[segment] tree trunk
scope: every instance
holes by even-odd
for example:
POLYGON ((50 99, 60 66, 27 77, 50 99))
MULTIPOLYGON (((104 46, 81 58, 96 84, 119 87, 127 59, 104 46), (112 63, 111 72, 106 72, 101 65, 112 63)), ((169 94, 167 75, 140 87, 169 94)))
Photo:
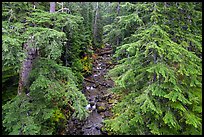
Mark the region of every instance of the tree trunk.
MULTIPOLYGON (((153 57, 154 59, 154 64, 158 63, 157 62, 157 54, 155 50, 154 51, 153 57)), ((153 78, 153 82, 156 82, 156 73, 155 71, 153 78)))
POLYGON ((25 46, 23 47, 27 54, 27 58, 25 59, 24 60, 21 67, 20 73, 20 77, 18 89, 18 94, 20 95, 24 90, 27 94, 29 91, 29 86, 28 88, 29 84, 28 79, 30 72, 32 69, 32 64, 33 60, 37 57, 38 53, 36 48, 30 47, 29 48, 29 44, 31 44, 33 42, 31 38, 31 40, 23 45, 25 46))
POLYGON ((33 9, 37 8, 36 7, 36 3, 38 2, 32 2, 33 6, 33 9))
MULTIPOLYGON (((31 40, 30 40, 24 44, 23 49, 26 51, 27 57, 23 62, 21 68, 19 76, 21 78, 19 78, 18 95, 19 95, 23 92, 25 91, 26 93, 26 95, 29 91, 29 86, 28 88, 29 84, 28 79, 30 72, 32 69, 32 62, 38 55, 37 48, 31 47, 28 46, 33 42, 33 38, 32 36, 31 40)), ((50 2, 50 13, 56 12, 55 11, 55 2, 50 2)))
POLYGON ((56 12, 55 11, 55 2, 50 2, 50 13, 56 12))
POLYGON ((62 13, 64 10, 64 3, 62 1, 62 13))
POLYGON ((120 9, 120 2, 118 2, 117 9, 117 14, 119 17, 120 9))
MULTIPOLYGON (((117 16, 119 16, 120 10, 120 2, 118 2, 117 9, 117 16)), ((116 43, 117 47, 119 44, 119 36, 117 36, 116 43)))
MULTIPOLYGON (((109 12, 110 15, 111 13, 111 2, 108 2, 109 12)), ((112 22, 112 20, 110 16, 109 18, 109 24, 113 23, 112 22)))
POLYGON ((94 26, 93 35, 94 39, 94 43, 96 41, 97 37, 97 26, 98 12, 98 1, 96 4, 95 13, 94 26))

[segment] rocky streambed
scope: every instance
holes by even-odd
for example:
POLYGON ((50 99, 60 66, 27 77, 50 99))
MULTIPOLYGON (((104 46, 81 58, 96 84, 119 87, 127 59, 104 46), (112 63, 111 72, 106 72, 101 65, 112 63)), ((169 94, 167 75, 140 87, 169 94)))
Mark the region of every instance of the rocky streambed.
POLYGON ((96 104, 96 109, 91 112, 86 120, 82 121, 75 119, 70 120, 68 126, 70 127, 66 130, 68 130, 70 135, 100 135, 107 134, 106 132, 102 130, 103 124, 104 119, 105 119, 112 116, 111 109, 114 104, 117 103, 117 96, 107 90, 115 85, 114 84, 113 81, 109 78, 104 76, 106 75, 108 70, 114 66, 111 59, 112 55, 112 50, 111 46, 107 44, 106 47, 99 50, 95 53, 96 57, 93 63, 93 67, 92 74, 84 79, 84 93, 88 101, 94 101, 96 104))

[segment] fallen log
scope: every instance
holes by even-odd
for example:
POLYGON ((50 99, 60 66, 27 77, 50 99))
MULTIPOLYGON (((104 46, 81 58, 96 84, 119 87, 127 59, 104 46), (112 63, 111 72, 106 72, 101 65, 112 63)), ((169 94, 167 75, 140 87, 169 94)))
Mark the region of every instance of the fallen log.
POLYGON ((108 50, 112 50, 111 49, 110 47, 106 47, 106 48, 101 49, 106 51, 108 50))
MULTIPOLYGON (((96 82, 86 78, 84 78, 84 80, 95 84, 96 82)), ((98 84, 102 86, 106 86, 106 84, 98 83, 98 84)))
POLYGON ((92 83, 96 83, 95 82, 89 79, 85 78, 84 79, 84 80, 92 83))
POLYGON ((106 54, 112 54, 113 50, 110 50, 108 51, 103 52, 97 54, 100 56, 106 54))

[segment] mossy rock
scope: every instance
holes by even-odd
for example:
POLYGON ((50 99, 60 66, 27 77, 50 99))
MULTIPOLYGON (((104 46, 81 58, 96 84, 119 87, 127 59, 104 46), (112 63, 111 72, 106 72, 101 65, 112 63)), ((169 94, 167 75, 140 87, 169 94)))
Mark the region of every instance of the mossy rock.
POLYGON ((106 107, 104 106, 100 106, 97 108, 97 112, 100 112, 98 113, 106 111, 106 107))
POLYGON ((104 103, 99 103, 101 104, 97 104, 97 112, 100 112, 98 113, 106 111, 106 107, 104 103))
POLYGON ((116 103, 118 101, 114 99, 109 99, 108 102, 110 104, 116 103))

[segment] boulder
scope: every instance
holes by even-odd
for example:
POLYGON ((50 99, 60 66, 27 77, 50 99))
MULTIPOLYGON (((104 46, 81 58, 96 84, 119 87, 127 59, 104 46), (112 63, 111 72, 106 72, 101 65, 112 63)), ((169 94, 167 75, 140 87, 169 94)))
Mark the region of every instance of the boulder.
POLYGON ((106 108, 105 103, 101 102, 103 103, 97 103, 97 111, 98 113, 106 111, 106 108))
POLYGON ((85 128, 88 129, 89 129, 93 126, 91 125, 89 125, 85 128))

